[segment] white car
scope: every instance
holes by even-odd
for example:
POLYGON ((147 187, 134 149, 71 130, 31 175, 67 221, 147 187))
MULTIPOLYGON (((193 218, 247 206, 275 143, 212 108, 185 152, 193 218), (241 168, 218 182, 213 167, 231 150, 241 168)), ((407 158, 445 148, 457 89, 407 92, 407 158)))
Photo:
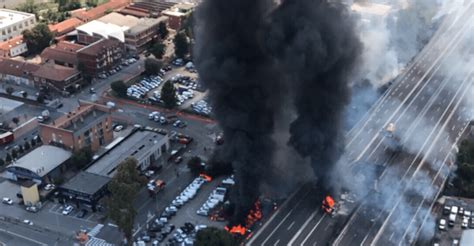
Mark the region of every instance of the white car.
POLYGON ((53 184, 48 184, 43 188, 48 191, 50 190, 53 190, 55 187, 55 185, 53 184))
POLYGON ((12 199, 8 198, 9 197, 5 197, 2 199, 2 203, 9 205, 12 205, 13 203, 12 199))
POLYGON ((467 228, 469 223, 469 222, 468 218, 464 217, 462 222, 461 225, 462 228, 467 228))
POLYGON ((117 125, 114 129, 114 131, 118 132, 122 130, 124 128, 123 125, 117 125))
POLYGON ((63 215, 69 215, 74 209, 71 205, 67 205, 62 212, 63 215))
POLYGON ((441 219, 439 223, 439 229, 442 230, 446 230, 446 220, 445 219, 441 219))
POLYGON ((25 219, 24 221, 23 219, 23 223, 29 225, 33 225, 33 222, 29 220, 25 219))

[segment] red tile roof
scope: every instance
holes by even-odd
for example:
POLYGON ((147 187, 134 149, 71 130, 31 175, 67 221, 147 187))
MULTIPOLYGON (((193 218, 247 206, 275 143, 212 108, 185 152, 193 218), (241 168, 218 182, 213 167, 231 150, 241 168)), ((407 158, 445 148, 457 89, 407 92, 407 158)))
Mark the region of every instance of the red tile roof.
POLYGON ((73 76, 78 75, 79 71, 73 68, 71 68, 63 66, 50 64, 43 64, 39 67, 40 68, 32 73, 36 77, 43 78, 52 81, 62 82, 73 76))
POLYGON ((49 60, 57 61, 59 62, 71 64, 77 64, 77 50, 81 49, 84 46, 80 45, 71 43, 63 41, 62 41, 53 46, 48 47, 41 53, 41 57, 43 61, 43 62, 47 62, 49 60))
POLYGON ((94 56, 95 55, 99 54, 100 52, 101 51, 109 47, 116 46, 114 45, 120 44, 120 41, 113 39, 102 39, 100 40, 95 42, 85 47, 78 52, 81 53, 94 56))
POLYGON ((73 17, 53 25, 49 25, 49 28, 51 32, 54 32, 58 34, 59 35, 63 35, 74 30, 75 28, 83 23, 80 19, 73 17))
POLYGON ((19 35, 9 40, 0 43, 0 50, 8 51, 12 48, 18 45, 23 43, 23 36, 21 35, 19 35))
POLYGON ((0 59, 0 74, 10 75, 18 77, 25 77, 35 71, 39 69, 39 65, 11 59, 0 59))
POLYGON ((86 22, 99 18, 105 15, 107 11, 120 9, 126 6, 130 3, 130 0, 111 0, 108 2, 100 5, 96 7, 86 11, 80 11, 74 12, 73 11, 72 16, 76 17, 86 22))

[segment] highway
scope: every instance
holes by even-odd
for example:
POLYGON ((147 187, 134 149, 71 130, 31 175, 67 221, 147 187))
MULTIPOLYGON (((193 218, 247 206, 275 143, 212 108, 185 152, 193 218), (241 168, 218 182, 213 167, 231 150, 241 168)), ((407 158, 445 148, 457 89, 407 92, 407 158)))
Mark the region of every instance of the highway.
POLYGON ((424 223, 435 226, 430 218, 429 212, 447 177, 456 151, 456 144, 469 123, 466 112, 470 110, 464 103, 467 98, 473 96, 473 70, 461 75, 458 69, 465 65, 458 55, 463 53, 469 54, 470 50, 459 52, 462 47, 470 47, 465 44, 466 36, 473 31, 473 22, 474 5, 470 4, 468 8, 447 17, 432 39, 381 98, 375 104, 363 119, 347 134, 346 155, 343 159, 348 161, 344 164, 347 171, 371 181, 370 186, 354 187, 366 192, 358 195, 360 202, 353 204, 354 210, 350 215, 342 214, 331 217, 323 214, 320 208, 322 197, 317 188, 311 185, 303 187, 283 204, 280 208, 248 242, 249 245, 407 245, 423 235, 421 228, 424 223), (392 122, 396 128, 392 135, 384 130, 392 122))

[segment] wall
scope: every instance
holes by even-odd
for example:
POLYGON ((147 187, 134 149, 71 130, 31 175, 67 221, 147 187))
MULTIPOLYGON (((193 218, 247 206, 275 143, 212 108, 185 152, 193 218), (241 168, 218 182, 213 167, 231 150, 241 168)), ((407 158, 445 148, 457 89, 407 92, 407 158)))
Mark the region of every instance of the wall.
POLYGON ((38 189, 37 184, 35 184, 29 188, 21 186, 21 193, 23 196, 23 198, 25 205, 35 205, 38 201, 39 203, 39 193, 38 189))

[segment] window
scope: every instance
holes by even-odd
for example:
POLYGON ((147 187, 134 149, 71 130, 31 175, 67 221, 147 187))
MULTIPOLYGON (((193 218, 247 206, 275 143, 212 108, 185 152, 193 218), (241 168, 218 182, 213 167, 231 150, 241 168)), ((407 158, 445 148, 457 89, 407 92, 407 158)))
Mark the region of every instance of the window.
POLYGON ((161 151, 162 153, 166 153, 167 149, 166 143, 165 145, 164 143, 161 147, 161 151))
POLYGON ((32 19, 30 19, 30 24, 34 24, 34 20, 32 19))

